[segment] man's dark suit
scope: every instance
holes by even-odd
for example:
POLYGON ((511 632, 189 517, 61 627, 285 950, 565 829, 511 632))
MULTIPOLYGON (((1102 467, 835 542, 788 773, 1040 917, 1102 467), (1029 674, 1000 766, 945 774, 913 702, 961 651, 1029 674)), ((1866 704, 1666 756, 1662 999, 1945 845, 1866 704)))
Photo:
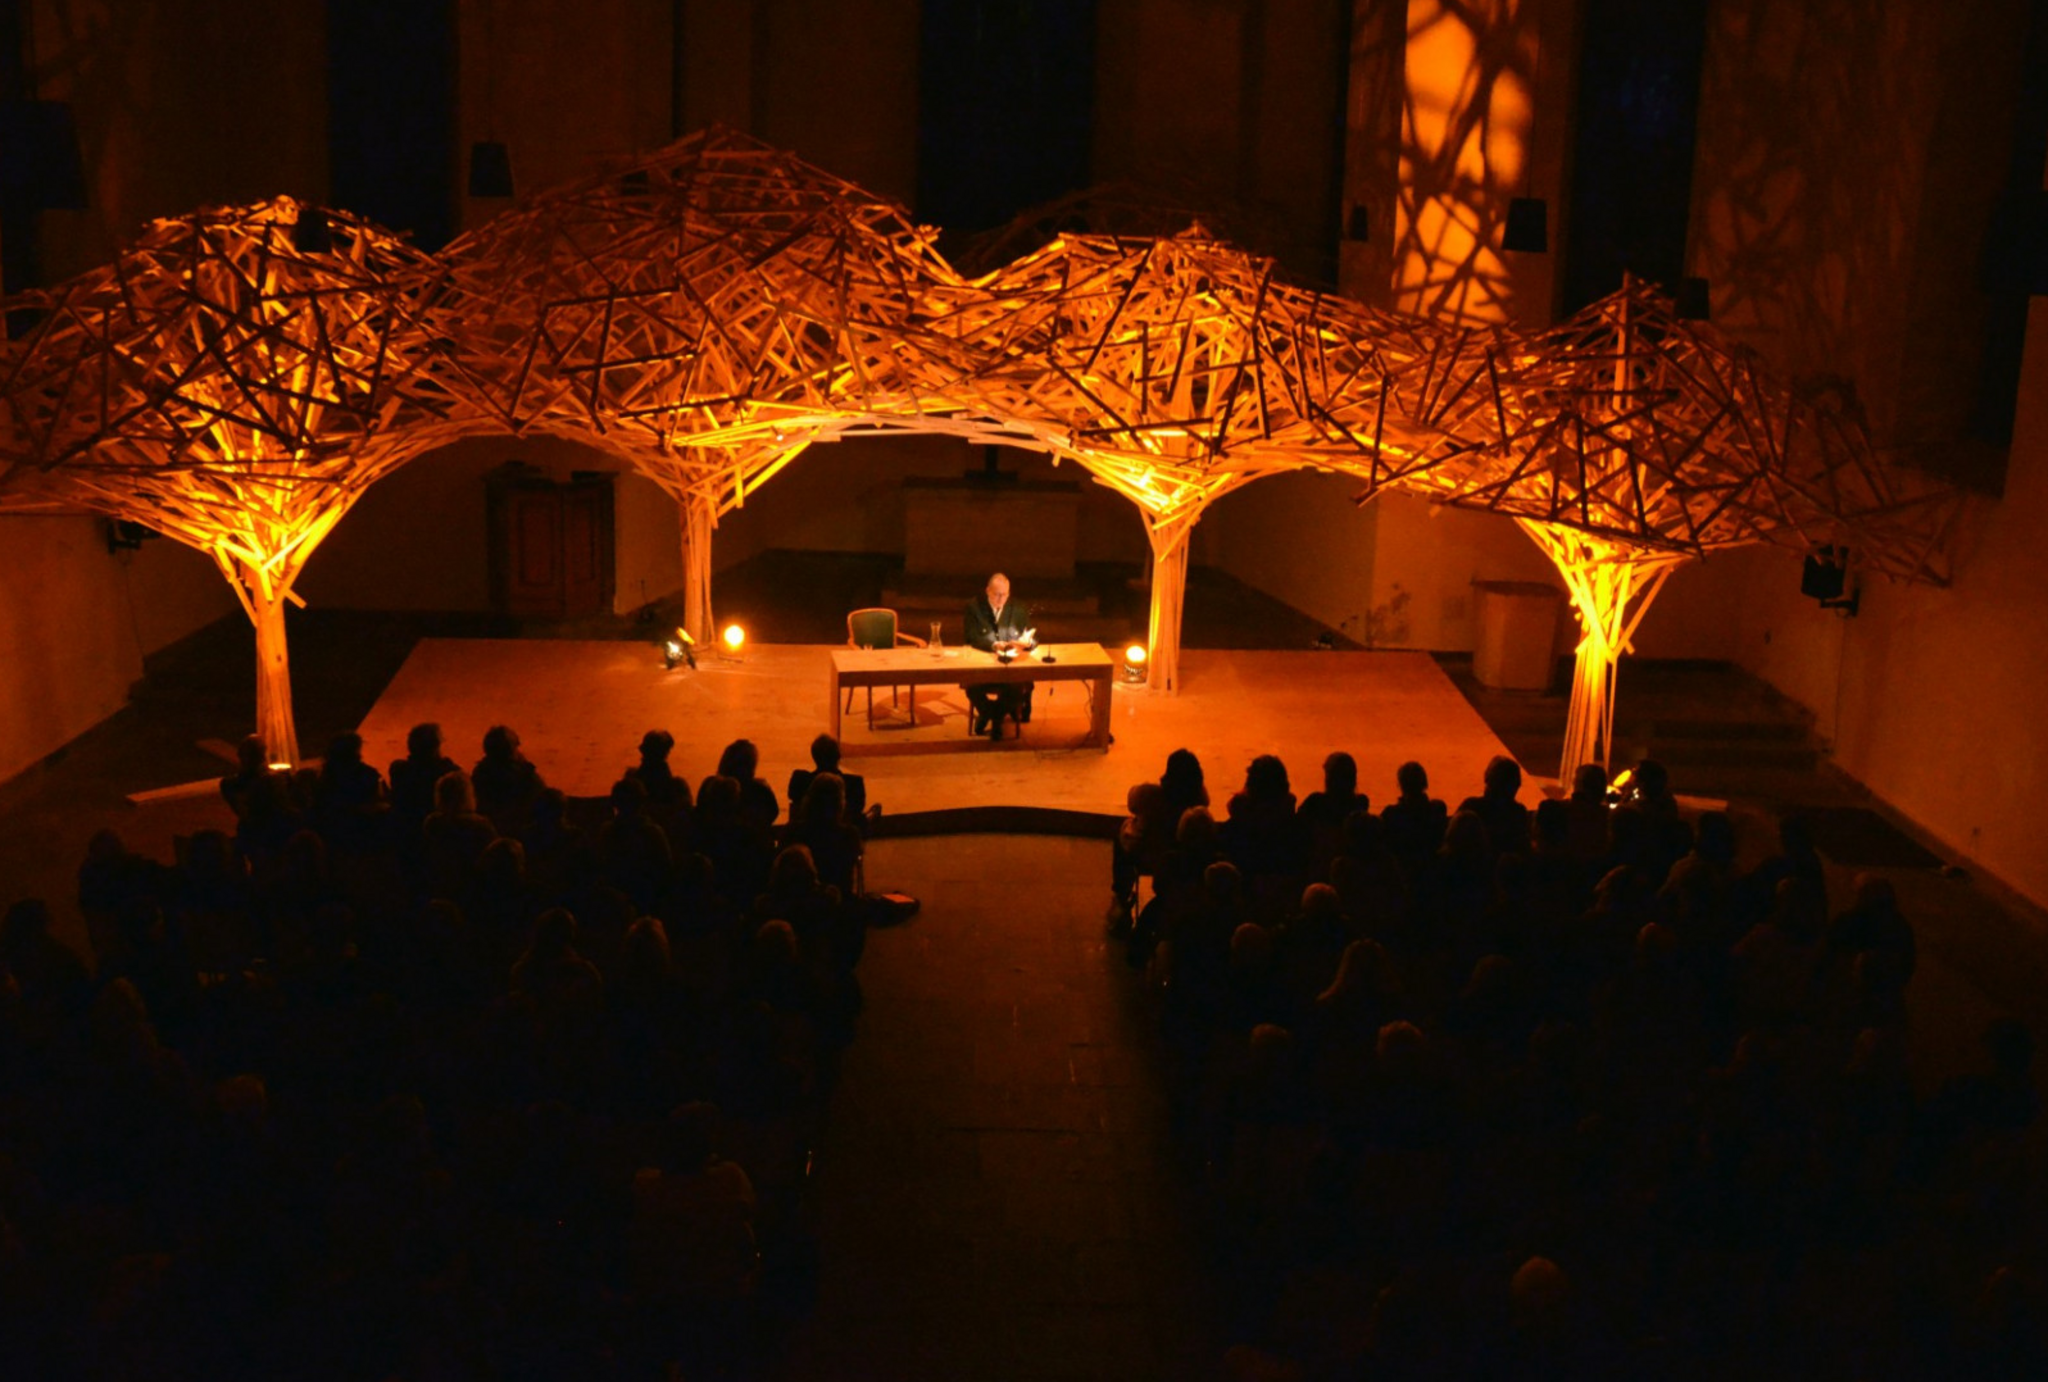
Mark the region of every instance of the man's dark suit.
MULTIPOLYGON (((1021 638, 1030 625, 1028 606, 1014 599, 1008 600, 998 615, 985 594, 968 603, 964 612, 965 637, 969 646, 991 652, 997 642, 1012 642, 1021 638)), ((984 724, 999 722, 1001 716, 1015 714, 1021 723, 1030 719, 1032 687, 1029 683, 992 683, 964 687, 975 712, 974 732, 980 732, 984 724)))

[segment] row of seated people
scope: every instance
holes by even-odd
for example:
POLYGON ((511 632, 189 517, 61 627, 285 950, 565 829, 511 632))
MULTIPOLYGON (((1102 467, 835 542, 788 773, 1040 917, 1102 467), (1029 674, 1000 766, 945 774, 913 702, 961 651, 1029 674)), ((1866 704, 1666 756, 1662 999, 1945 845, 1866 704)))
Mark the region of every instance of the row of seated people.
POLYGON ((48 906, 30 898, 8 907, 0 944, 0 1371, 15 1377, 184 1376, 648 1375, 680 1359, 691 1375, 741 1374, 809 1282, 806 1185, 836 1067, 857 1023, 864 913, 852 893, 861 826, 828 740, 797 778, 788 822, 743 742, 696 791, 667 771, 668 735, 657 732, 587 826, 498 730, 474 774, 446 762, 429 725, 386 784, 347 738, 304 780, 265 769, 257 752, 222 785, 238 827, 197 833, 169 864, 130 853, 113 834, 97 837, 78 877, 92 963, 53 936, 48 906))
POLYGON ((1113 865, 1114 913, 1156 1003, 1178 1145, 1205 1188, 1217 1261, 1228 1276, 1238 1377, 2043 1376, 2048 1317, 2038 1252, 2043 1203, 2030 1031, 2009 1017, 1989 1025, 1983 1069, 1920 1095, 1907 1075, 1916 938, 1889 882, 1860 876, 1844 906, 1830 907, 1825 865, 1796 814, 1745 868, 1727 814, 1682 811, 1659 764, 1638 764, 1632 793, 1614 794, 1597 766, 1579 772, 1570 795, 1526 809, 1515 764, 1497 759, 1478 793, 1450 811, 1414 762, 1399 769, 1397 798, 1373 812, 1347 755, 1330 756, 1322 790, 1296 805, 1278 758, 1257 759, 1217 820, 1196 754, 1178 751, 1159 780, 1136 787, 1113 865))

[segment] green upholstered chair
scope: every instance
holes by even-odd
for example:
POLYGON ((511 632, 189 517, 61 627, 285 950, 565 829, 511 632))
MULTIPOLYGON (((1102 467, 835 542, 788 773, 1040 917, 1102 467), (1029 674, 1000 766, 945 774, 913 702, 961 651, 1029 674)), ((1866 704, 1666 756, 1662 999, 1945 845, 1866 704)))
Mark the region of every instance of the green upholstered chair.
MULTIPOLYGON (((900 631, 897 611, 886 608, 865 608, 850 612, 847 617, 848 647, 867 649, 886 649, 904 645, 927 647, 927 641, 900 631)), ((873 728, 873 689, 871 685, 867 690, 867 715, 869 727, 873 728)), ((915 720, 915 685, 911 690, 910 712, 913 724, 915 720)), ((846 710, 850 711, 855 688, 848 688, 846 710)), ((899 688, 892 687, 892 703, 900 704, 899 688)))

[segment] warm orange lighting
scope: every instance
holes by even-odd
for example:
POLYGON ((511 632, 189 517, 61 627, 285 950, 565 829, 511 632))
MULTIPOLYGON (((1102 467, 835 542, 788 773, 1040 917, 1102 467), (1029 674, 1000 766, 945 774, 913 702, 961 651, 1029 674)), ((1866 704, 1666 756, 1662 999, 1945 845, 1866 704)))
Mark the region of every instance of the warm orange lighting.
POLYGON ((726 626, 722 633, 722 640, 728 652, 734 654, 740 652, 745 640, 745 632, 739 624, 735 623, 726 626))
POLYGON ((1125 648, 1120 673, 1123 683, 1135 685, 1144 683, 1147 679, 1148 650, 1144 644, 1133 642, 1125 648))

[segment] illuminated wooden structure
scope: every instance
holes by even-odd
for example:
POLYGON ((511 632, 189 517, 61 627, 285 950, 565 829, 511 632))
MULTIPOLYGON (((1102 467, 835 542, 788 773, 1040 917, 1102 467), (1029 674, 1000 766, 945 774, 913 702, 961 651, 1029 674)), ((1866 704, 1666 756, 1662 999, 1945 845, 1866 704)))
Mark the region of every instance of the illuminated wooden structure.
POLYGON ((600 446, 656 481, 675 499, 682 513, 686 626, 700 642, 713 636, 710 539, 719 519, 812 443, 858 427, 898 421, 938 426, 958 408, 959 346, 918 326, 928 288, 959 282, 930 244, 937 232, 911 225, 898 208, 789 154, 721 127, 540 193, 452 243, 442 254, 451 271, 447 306, 460 321, 457 386, 505 431, 564 435, 600 446))
POLYGON ((1615 670, 1645 612, 1675 566, 1720 549, 1761 542, 1807 551, 1844 549, 1858 566, 1911 580, 1945 581, 1942 544, 1956 510, 1955 493, 1881 465, 1860 423, 1838 398, 1801 394, 1774 376, 1754 353, 1727 341, 1708 324, 1679 318, 1670 300, 1652 285, 1633 280, 1552 330, 1525 336, 1506 330, 1468 333, 1432 363, 1433 423, 1443 435, 1430 458, 1391 481, 1442 503, 1512 516, 1559 568, 1581 625, 1561 776, 1588 762, 1606 763, 1611 741, 1615 670))
POLYGON ((209 554, 228 579, 257 634, 257 729, 273 762, 297 762, 283 609, 309 556, 370 484, 410 458, 459 434, 464 427, 434 355, 443 333, 418 306, 441 270, 437 262, 368 222, 280 198, 253 205, 205 210, 153 223, 110 264, 13 304, 39 312, 39 322, 0 355, 0 421, 8 438, 7 507, 83 506, 139 523, 209 554))
POLYGON ((1400 382, 1435 346, 1429 326, 1281 282, 1272 263, 1206 237, 1199 227, 1171 238, 1062 237, 975 283, 936 324, 970 342, 985 363, 973 382, 972 411, 1017 442, 1070 458, 1139 507, 1152 552, 1148 683, 1169 691, 1177 685, 1181 616, 1191 531, 1210 503, 1262 475, 1307 467, 1343 470, 1375 480, 1416 466, 1435 430, 1415 424, 1400 382))
POLYGON ((5 352, 0 394, 0 505, 78 503, 142 522, 210 553, 232 581, 258 633, 260 729, 276 760, 295 760, 281 609, 307 557, 366 487, 408 459, 459 435, 491 431, 559 434, 601 446, 653 479, 679 502, 689 630, 711 639, 710 544, 717 521, 817 439, 902 428, 1036 448, 1077 463, 1139 508, 1152 549, 1149 684, 1174 690, 1190 532, 1214 500, 1264 475, 1309 467, 1358 477, 1366 499, 1390 486, 1515 518, 1560 567, 1583 627, 1563 770, 1607 756, 1616 663, 1670 569, 1710 551, 1749 542, 1850 549, 1857 564, 1913 579, 1936 579, 1951 497, 1901 488, 1846 409, 1793 392, 1744 352, 1634 282, 1555 329, 1533 334, 1380 311, 1282 282, 1271 264, 1194 229, 1166 238, 1063 236, 978 279, 962 278, 898 208, 785 152, 715 129, 535 196, 429 258, 362 221, 327 212, 331 248, 294 249, 301 208, 288 199, 157 222, 111 265, 30 300, 42 323, 5 352))

